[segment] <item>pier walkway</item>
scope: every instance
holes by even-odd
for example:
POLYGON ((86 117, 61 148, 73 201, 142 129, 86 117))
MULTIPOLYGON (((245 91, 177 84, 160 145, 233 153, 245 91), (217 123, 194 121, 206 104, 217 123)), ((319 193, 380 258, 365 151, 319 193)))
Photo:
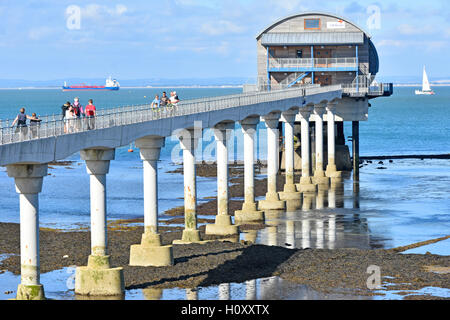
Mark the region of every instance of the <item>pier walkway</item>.
POLYGON ((22 134, 3 121, 0 133, 0 165, 7 167, 8 176, 15 179, 16 190, 20 197, 21 281, 17 293, 17 299, 45 299, 45 294, 40 279, 39 244, 39 196, 50 162, 64 159, 78 152, 86 163, 87 172, 90 176, 91 225, 91 254, 86 267, 78 267, 76 271, 75 294, 92 296, 120 295, 124 293, 123 269, 111 267, 107 244, 107 202, 106 177, 109 172, 110 163, 115 157, 115 149, 135 142, 143 161, 144 201, 144 232, 141 243, 130 247, 130 266, 169 266, 174 264, 172 245, 163 246, 158 231, 158 173, 157 162, 166 137, 177 135, 183 152, 185 226, 182 237, 173 244, 203 242, 197 226, 197 202, 195 152, 204 127, 213 129, 217 147, 217 214, 215 223, 206 226, 206 233, 217 235, 237 235, 240 222, 263 221, 266 213, 275 210, 285 211, 288 200, 302 201, 302 197, 317 191, 319 186, 329 186, 332 181, 341 179, 341 172, 337 171, 335 163, 335 120, 346 121, 359 121, 367 119, 367 100, 363 103, 343 98, 341 85, 325 86, 312 85, 299 88, 265 92, 253 92, 234 95, 183 101, 173 108, 152 109, 147 105, 100 110, 95 118, 95 129, 89 130, 83 126, 75 132, 65 132, 63 120, 54 116, 42 117, 43 121, 35 130, 22 134), (233 222, 228 207, 228 163, 227 130, 234 130, 236 121, 240 124, 244 133, 245 201, 241 210, 235 212, 233 222), (263 120, 267 129, 267 193, 264 200, 256 202, 254 192, 254 140, 257 124, 263 120), (284 138, 286 181, 283 192, 277 192, 276 179, 278 169, 279 121, 285 122, 284 138), (302 176, 299 184, 294 184, 294 125, 296 121, 301 122, 302 176), (311 169, 309 125, 310 121, 315 121, 315 169, 311 169), (327 120, 327 167, 324 166, 323 120, 327 120), (196 126, 197 122, 201 122, 200 134, 196 126))

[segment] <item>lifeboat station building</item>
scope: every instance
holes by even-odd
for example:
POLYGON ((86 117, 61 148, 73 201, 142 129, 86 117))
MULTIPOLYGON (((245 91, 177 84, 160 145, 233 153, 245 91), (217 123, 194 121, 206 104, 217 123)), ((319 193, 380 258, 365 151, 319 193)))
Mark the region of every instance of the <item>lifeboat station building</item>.
MULTIPOLYGON (((277 21, 266 28, 257 35, 257 84, 252 88, 243 88, 247 90, 267 91, 298 87, 340 85, 342 89, 342 99, 336 101, 334 117, 335 124, 336 164, 338 170, 352 171, 353 167, 358 175, 359 155, 359 121, 367 121, 370 105, 369 100, 377 97, 390 96, 393 92, 393 84, 376 83, 375 77, 380 67, 379 57, 370 34, 349 20, 329 13, 313 12, 308 12, 287 17, 277 21), (353 165, 350 157, 349 148, 345 145, 344 126, 345 121, 352 122, 353 158, 353 165)), ((318 106, 314 106, 309 119, 309 129, 311 137, 311 162, 313 171, 315 164, 315 141, 317 134, 315 127, 317 120, 327 122, 328 113, 315 112, 318 106)), ((301 116, 297 116, 295 124, 295 136, 300 137, 300 122, 301 116)), ((327 144, 327 126, 323 125, 323 144, 327 144)), ((301 158, 298 151, 295 162, 295 168, 300 169, 301 158)), ((285 161, 280 161, 281 169, 285 161)), ((325 166, 327 157, 325 152, 325 166)))

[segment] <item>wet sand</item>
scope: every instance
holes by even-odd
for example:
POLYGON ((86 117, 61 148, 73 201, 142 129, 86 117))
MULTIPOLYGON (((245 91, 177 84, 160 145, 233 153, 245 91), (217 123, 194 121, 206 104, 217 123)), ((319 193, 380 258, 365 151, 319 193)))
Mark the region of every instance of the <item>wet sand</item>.
MULTIPOLYGON (((374 295, 373 291, 367 289, 368 266, 373 265, 379 266, 384 281, 395 284, 391 289, 400 290, 416 290, 426 287, 450 288, 450 278, 448 273, 438 271, 450 269, 450 257, 428 254, 423 255, 411 254, 402 254, 394 250, 326 249, 290 249, 274 246, 259 245, 246 242, 215 241, 204 244, 176 245, 173 248, 175 265, 171 267, 128 267, 130 245, 139 243, 143 228, 139 227, 123 231, 108 230, 108 242, 113 266, 124 266, 125 289, 150 288, 192 288, 232 282, 238 283, 254 279, 275 276, 300 284, 304 284, 324 293, 344 291, 360 295, 374 295)), ((90 249, 90 233, 85 231, 68 232, 41 230, 40 236, 41 266, 42 273, 76 265, 86 265, 90 249)), ((14 254, 1 262, 0 267, 18 275, 20 272, 19 240, 19 224, 0 223, 0 232, 3 236, 0 241, 0 252, 14 254)), ((163 243, 167 244, 181 237, 181 231, 167 232, 161 227, 163 243)), ((214 238, 205 236, 203 232, 204 239, 214 238)))
MULTIPOLYGON (((307 285, 314 289, 325 293, 342 291, 359 295, 373 295, 374 291, 367 289, 368 267, 374 265, 380 267, 382 282, 393 284, 389 289, 396 290, 417 290, 426 287, 450 288, 450 277, 448 273, 438 271, 450 269, 450 257, 428 254, 402 254, 401 252, 415 246, 388 250, 380 249, 365 250, 359 249, 293 249, 255 244, 245 241, 215 241, 204 244, 178 245, 173 246, 175 265, 171 267, 128 267, 130 245, 140 243, 143 227, 135 224, 143 223, 142 219, 127 221, 117 221, 109 223, 108 244, 112 265, 124 267, 125 289, 150 288, 192 288, 233 282, 238 283, 254 279, 275 276, 300 284, 307 285)), ((41 272, 44 273, 66 267, 86 265, 90 249, 90 232, 86 230, 71 231, 40 229, 40 248, 41 272)), ((20 275, 20 250, 19 225, 11 223, 0 223, 0 254, 14 254, 0 262, 0 268, 20 275)), ((185 223, 182 218, 177 217, 160 226, 163 244, 169 244, 175 239, 180 239, 182 228, 169 225, 185 223)), ((201 219, 201 223, 212 223, 217 207, 216 199, 212 200, 198 206, 198 215, 211 215, 211 219, 201 219)), ((230 197, 243 197, 243 178, 238 174, 230 174, 232 186, 230 188, 230 197)), ((264 196, 266 191, 266 179, 255 180, 255 196, 264 196)), ((264 228, 265 224, 241 225, 241 231, 245 231, 264 228)), ((242 207, 242 201, 233 200, 230 204, 230 213, 242 207)), ((183 208, 179 207, 168 211, 164 214, 176 216, 183 215, 183 208)), ((205 226, 200 226, 200 230, 204 239, 211 240, 225 238, 204 235, 205 226)), ((204 169, 202 175, 214 176, 213 165, 204 169)), ((284 176, 280 175, 277 180, 278 189, 281 190, 284 183, 284 176)), ((230 170, 240 171, 238 166, 230 170)))

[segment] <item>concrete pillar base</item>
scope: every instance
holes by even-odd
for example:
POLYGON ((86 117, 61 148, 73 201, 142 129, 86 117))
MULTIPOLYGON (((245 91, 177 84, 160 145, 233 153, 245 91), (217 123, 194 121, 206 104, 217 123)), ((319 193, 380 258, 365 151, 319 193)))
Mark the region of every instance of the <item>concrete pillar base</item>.
POLYGON ((75 293, 79 295, 96 296, 120 296, 124 294, 124 283, 123 268, 120 267, 116 268, 110 268, 110 256, 96 256, 90 255, 88 261, 88 266, 84 267, 76 267, 75 286, 75 293))
POLYGON ((311 177, 301 177, 300 183, 295 186, 297 186, 297 190, 302 193, 314 193, 317 191, 317 187, 313 182, 311 177))
POLYGON ((324 171, 316 171, 314 176, 312 178, 313 183, 317 185, 329 185, 330 181, 330 178, 326 176, 324 171))
POLYGON ((45 296, 44 289, 43 285, 27 285, 19 284, 18 287, 17 291, 16 300, 46 300, 45 296))
POLYGON ((216 216, 215 220, 215 224, 212 224, 206 225, 206 228, 205 233, 209 235, 231 235, 238 234, 239 230, 238 226, 232 224, 231 216, 229 215, 220 214, 216 216))
POLYGON ((286 205, 285 201, 281 200, 280 199, 277 193, 273 194, 267 194, 266 196, 266 200, 262 200, 258 201, 258 209, 263 211, 268 210, 285 210, 286 206, 286 205))
POLYGON ((342 178, 342 171, 337 171, 336 165, 328 165, 326 170, 325 173, 326 177, 333 178, 342 178))
MULTIPOLYGON (((264 213, 265 212, 256 210, 252 211, 248 210, 244 209, 242 210, 235 211, 235 221, 238 222, 247 222, 260 221, 264 221, 264 213)), ((255 208, 256 208, 256 202, 255 204, 255 208)))
POLYGON ((301 193, 298 194, 300 194, 296 199, 292 200, 286 200, 286 212, 294 212, 302 208, 302 198, 301 193))
POLYGON ((132 245, 130 249, 130 266, 141 266, 145 267, 152 266, 159 267, 166 266, 170 266, 174 265, 173 251, 173 247, 171 245, 167 246, 150 246, 142 244, 138 245, 132 245))
POLYGON ((184 244, 197 243, 202 242, 200 235, 200 231, 198 230, 183 230, 182 239, 180 240, 175 240, 174 239, 173 244, 184 244))
POLYGON ((280 192, 278 193, 280 198, 280 200, 286 201, 287 200, 296 200, 301 199, 301 192, 298 192, 296 187, 295 185, 291 185, 294 187, 295 191, 286 191, 280 192))

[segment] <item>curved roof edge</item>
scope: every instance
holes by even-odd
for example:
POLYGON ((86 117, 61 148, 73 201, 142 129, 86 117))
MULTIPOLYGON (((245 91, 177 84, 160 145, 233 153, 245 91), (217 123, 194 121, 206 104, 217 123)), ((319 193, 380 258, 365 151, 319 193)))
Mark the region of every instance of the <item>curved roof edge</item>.
POLYGON ((288 20, 298 17, 308 15, 324 15, 336 18, 340 20, 343 20, 349 23, 354 26, 360 30, 370 39, 371 35, 352 21, 341 16, 338 16, 332 13, 326 12, 317 11, 313 11, 311 12, 306 12, 288 16, 278 20, 269 26, 267 27, 256 36, 256 39, 259 39, 261 36, 272 28, 288 20))

